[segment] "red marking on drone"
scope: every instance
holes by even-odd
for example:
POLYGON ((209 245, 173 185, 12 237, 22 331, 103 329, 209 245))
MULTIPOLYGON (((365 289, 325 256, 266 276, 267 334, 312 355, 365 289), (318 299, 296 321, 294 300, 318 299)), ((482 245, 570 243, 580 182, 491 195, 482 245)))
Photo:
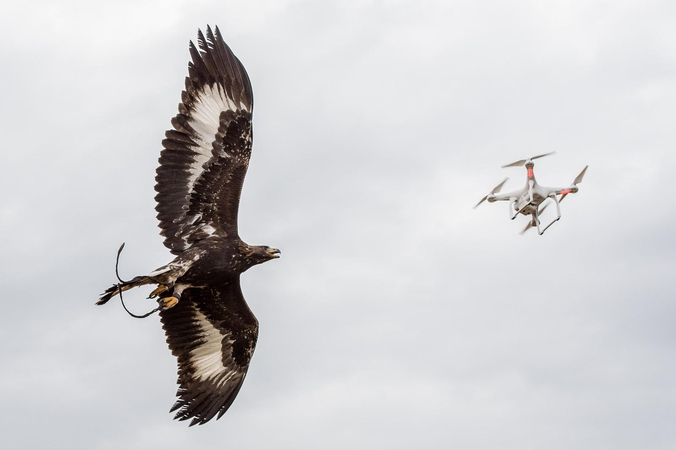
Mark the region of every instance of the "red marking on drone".
POLYGON ((572 190, 571 189, 567 189, 560 192, 561 195, 566 195, 572 192, 572 190))
POLYGON ((532 168, 528 168, 528 176, 529 178, 533 178, 533 170, 532 168))

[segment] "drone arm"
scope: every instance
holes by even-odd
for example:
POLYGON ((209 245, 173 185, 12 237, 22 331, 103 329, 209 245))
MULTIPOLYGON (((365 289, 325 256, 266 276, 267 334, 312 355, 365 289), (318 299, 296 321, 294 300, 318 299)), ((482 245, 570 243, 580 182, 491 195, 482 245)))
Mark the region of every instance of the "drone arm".
POLYGON ((512 200, 513 197, 511 197, 508 195, 493 195, 488 197, 488 201, 492 203, 492 202, 499 201, 508 201, 512 200))
POLYGON ((559 201, 561 201, 570 193, 577 193, 578 189, 577 184, 581 183, 588 167, 589 166, 585 166, 585 167, 581 172, 575 179, 570 187, 566 188, 560 190, 557 194, 561 195, 559 201))
POLYGON ((526 188, 521 188, 521 189, 514 191, 502 194, 497 194, 489 196, 490 198, 489 202, 500 201, 513 201, 521 196, 524 192, 526 188))
POLYGON ((573 186, 569 188, 562 189, 558 192, 556 193, 560 195, 559 202, 563 200, 568 194, 572 193, 576 193, 579 191, 578 190, 577 186, 573 186))

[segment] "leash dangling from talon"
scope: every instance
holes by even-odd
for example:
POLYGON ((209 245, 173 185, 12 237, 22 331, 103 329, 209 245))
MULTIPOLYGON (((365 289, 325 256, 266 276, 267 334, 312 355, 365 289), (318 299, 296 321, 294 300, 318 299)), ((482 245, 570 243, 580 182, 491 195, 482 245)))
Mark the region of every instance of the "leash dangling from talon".
POLYGON ((126 243, 122 243, 117 253, 115 270, 116 276, 119 282, 117 286, 118 286, 119 290, 119 296, 123 307, 126 312, 131 316, 138 319, 142 319, 147 317, 160 310, 160 306, 143 315, 137 315, 131 312, 126 306, 123 299, 122 290, 122 286, 130 282, 121 279, 118 269, 119 265, 119 261, 120 255, 126 243))

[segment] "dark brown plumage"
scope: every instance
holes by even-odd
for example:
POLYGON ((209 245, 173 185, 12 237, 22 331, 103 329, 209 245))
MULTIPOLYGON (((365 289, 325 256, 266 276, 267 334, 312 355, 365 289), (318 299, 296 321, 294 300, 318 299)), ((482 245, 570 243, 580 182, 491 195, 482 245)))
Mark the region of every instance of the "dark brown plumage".
POLYGON ((239 239, 237 221, 240 196, 251 153, 253 98, 251 84, 244 68, 222 39, 220 32, 207 27, 206 37, 199 31, 197 48, 190 42, 191 61, 178 114, 172 121, 173 129, 166 132, 156 177, 156 208, 164 243, 176 257, 172 262, 148 274, 111 287, 102 295, 97 304, 103 304, 122 291, 146 284, 158 285, 150 296, 159 298, 161 319, 169 347, 178 360, 178 400, 172 409, 179 420, 191 420, 191 425, 204 423, 225 413, 241 388, 256 344, 259 324, 245 301, 240 288, 240 274, 252 266, 279 257, 279 250, 264 246, 250 246, 239 239))

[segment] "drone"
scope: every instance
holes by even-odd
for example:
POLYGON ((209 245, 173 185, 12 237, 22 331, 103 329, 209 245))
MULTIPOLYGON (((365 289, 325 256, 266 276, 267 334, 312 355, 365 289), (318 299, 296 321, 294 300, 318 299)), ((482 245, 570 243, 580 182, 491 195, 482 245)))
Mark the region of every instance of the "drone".
POLYGON ((531 216, 529 222, 520 234, 522 234, 534 226, 538 231, 539 235, 543 234, 547 229, 561 218, 560 203, 568 194, 579 192, 577 185, 581 183, 588 166, 583 169, 570 186, 562 188, 556 187, 544 187, 538 184, 534 176, 534 160, 556 153, 552 152, 524 159, 503 166, 501 168, 525 166, 527 171, 527 182, 524 188, 505 194, 497 195, 507 180, 508 177, 495 187, 474 206, 474 209, 486 200, 490 203, 497 201, 508 201, 510 218, 514 220, 517 215, 531 216), (548 199, 552 199, 556 205, 557 215, 551 222, 542 228, 539 217, 550 203, 542 204, 548 199))

